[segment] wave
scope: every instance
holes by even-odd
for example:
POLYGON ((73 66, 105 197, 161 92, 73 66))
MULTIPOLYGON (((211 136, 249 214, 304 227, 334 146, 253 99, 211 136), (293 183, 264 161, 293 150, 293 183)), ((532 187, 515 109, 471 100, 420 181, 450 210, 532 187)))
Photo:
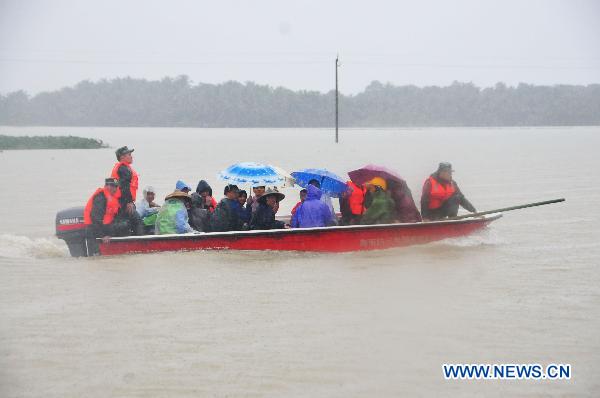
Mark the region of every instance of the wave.
POLYGON ((31 238, 24 236, 5 234, 0 234, 0 258, 39 258, 37 259, 68 257, 69 254, 66 245, 62 244, 58 240, 54 241, 47 238, 31 238))
POLYGON ((496 246, 508 243, 505 239, 500 237, 495 230, 487 228, 470 235, 453 238, 449 238, 428 244, 432 246, 463 248, 496 246))

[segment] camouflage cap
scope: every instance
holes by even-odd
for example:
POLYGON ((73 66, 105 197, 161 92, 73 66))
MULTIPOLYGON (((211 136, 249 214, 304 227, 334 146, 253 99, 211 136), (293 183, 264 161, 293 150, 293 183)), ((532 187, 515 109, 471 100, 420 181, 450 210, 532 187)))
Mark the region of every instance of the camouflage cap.
POLYGON ((441 162, 438 167, 438 171, 445 170, 447 170, 454 171, 452 167, 451 163, 447 162, 441 162))
POLYGON ((131 153, 135 150, 134 149, 130 149, 126 146, 125 146, 118 148, 115 152, 117 160, 119 160, 121 156, 126 154, 131 153))

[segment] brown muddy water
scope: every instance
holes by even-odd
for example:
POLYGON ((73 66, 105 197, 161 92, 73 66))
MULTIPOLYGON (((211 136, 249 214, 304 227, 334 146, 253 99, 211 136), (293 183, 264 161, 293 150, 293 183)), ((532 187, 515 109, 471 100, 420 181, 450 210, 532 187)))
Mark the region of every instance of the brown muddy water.
MULTIPOLYGON (((331 129, 263 129, 22 128, 0 127, 2 134, 70 134, 101 138, 115 147, 125 145, 135 148, 134 158, 141 185, 155 185, 162 199, 180 178, 194 186, 200 178, 209 180, 218 196, 224 185, 215 175, 233 162, 249 160, 275 164, 291 171, 305 167, 325 167, 341 175, 367 163, 379 163, 395 169, 407 179, 418 202, 421 184, 442 159, 454 163, 455 178, 469 199, 481 210, 565 196, 566 203, 508 213, 484 231, 468 237, 402 249, 346 254, 313 254, 265 252, 203 252, 167 253, 86 259, 70 258, 62 241, 52 237, 56 210, 83 204, 110 171, 114 161, 114 149, 0 152, 0 213, 3 227, 0 236, 0 395, 4 397, 98 397, 296 396, 301 397, 484 396, 598 396, 600 390, 600 190, 597 181, 600 128, 343 129, 339 146, 334 144, 331 129), (444 381, 442 363, 567 363, 572 365, 572 380, 444 381)), ((297 189, 287 189, 281 212, 287 212, 297 200, 297 189)))

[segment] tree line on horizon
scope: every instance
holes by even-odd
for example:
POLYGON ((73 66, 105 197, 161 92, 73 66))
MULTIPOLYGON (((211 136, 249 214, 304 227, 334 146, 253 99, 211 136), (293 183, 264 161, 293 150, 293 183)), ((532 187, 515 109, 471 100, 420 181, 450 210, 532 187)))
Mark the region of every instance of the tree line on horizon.
MULTIPOLYGON (((286 88, 232 81, 219 84, 193 84, 187 76, 153 81, 127 77, 95 82, 83 81, 74 86, 30 96, 24 90, 0 95, 0 125, 185 127, 329 127, 334 125, 335 91, 325 93, 304 90, 294 91, 286 88)), ((540 86, 520 83, 516 88, 498 82, 494 87, 480 88, 471 83, 455 82, 447 87, 433 86, 419 87, 412 85, 398 86, 374 81, 363 91, 354 95, 340 95, 340 127, 503 126, 541 126, 600 125, 600 84, 540 86)))

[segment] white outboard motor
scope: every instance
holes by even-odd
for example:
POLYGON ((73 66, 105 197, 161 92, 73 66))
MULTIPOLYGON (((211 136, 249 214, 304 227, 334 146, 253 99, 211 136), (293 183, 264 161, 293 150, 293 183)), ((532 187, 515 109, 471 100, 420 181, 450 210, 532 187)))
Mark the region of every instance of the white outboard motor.
POLYGON ((56 216, 55 229, 56 227, 56 237, 65 241, 69 249, 71 256, 75 257, 88 256, 86 241, 86 226, 84 223, 84 207, 80 206, 66 209, 58 212, 56 216))

